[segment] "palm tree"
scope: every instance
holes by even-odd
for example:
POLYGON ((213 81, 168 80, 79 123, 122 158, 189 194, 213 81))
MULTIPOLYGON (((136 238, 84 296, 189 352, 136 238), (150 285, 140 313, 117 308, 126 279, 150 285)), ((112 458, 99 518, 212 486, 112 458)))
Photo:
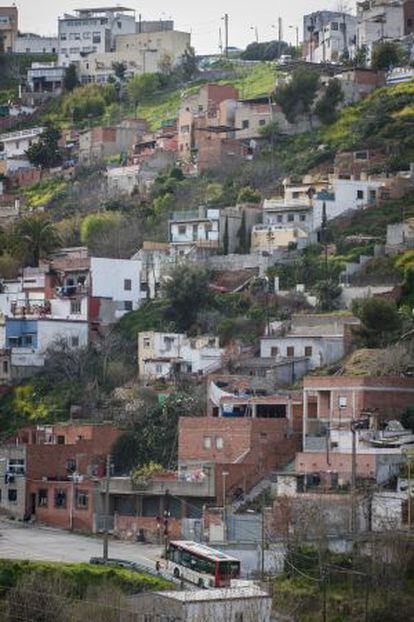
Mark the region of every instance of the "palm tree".
POLYGON ((41 258, 46 256, 53 250, 61 244, 60 237, 54 225, 48 217, 42 214, 36 214, 23 217, 17 224, 14 231, 14 237, 16 250, 24 255, 24 259, 32 265, 37 267, 41 258))

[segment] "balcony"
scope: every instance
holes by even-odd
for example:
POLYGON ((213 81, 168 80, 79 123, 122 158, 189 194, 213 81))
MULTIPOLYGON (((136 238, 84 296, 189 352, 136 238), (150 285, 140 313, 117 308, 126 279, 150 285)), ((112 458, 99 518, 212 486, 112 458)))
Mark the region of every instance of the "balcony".
MULTIPOLYGON (((210 471, 203 479, 195 480, 191 480, 191 476, 188 478, 182 478, 176 473, 168 475, 161 474, 151 478, 146 479, 134 484, 130 477, 119 477, 111 478, 109 490, 110 494, 119 495, 165 495, 167 492, 172 495, 182 497, 197 497, 202 498, 215 496, 215 490, 214 471, 210 471)), ((101 490, 103 494, 106 490, 106 481, 101 481, 101 490)))

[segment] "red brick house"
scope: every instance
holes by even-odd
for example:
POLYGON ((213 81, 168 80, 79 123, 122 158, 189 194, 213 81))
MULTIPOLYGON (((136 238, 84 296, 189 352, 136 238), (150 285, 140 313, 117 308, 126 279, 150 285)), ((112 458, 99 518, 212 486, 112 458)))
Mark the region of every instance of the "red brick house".
MULTIPOLYGON (((21 448, 22 455, 19 462, 20 473, 13 473, 13 481, 7 484, 10 488, 17 478, 25 477, 24 514, 33 516, 37 521, 54 527, 75 529, 90 532, 94 531, 94 514, 101 512, 101 497, 99 493, 99 483, 105 475, 106 455, 111 452, 114 443, 120 435, 120 431, 108 424, 56 424, 22 429, 0 449, 0 453, 11 448, 21 448)), ((23 508, 23 500, 16 500, 23 508)), ((2 494, 2 498, 6 497, 7 490, 2 494)))

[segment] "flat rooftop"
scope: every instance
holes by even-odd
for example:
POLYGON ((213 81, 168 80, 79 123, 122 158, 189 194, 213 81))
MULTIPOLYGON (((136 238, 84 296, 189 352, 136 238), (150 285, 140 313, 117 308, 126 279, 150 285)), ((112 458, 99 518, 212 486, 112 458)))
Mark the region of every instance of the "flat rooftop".
POLYGON ((236 600, 262 597, 269 598, 268 594, 255 585, 250 586, 252 587, 245 587, 226 589, 213 589, 205 590, 183 591, 174 591, 156 592, 159 596, 186 603, 197 602, 220 601, 236 600))

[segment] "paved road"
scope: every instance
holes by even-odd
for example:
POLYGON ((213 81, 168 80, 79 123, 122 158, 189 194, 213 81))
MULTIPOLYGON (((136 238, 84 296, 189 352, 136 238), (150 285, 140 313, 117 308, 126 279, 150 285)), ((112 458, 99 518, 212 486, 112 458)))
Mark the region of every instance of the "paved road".
MULTIPOLYGON (((16 524, 1 520, 0 525, 0 558, 7 558, 52 561, 75 562, 88 562, 92 556, 102 556, 102 539, 84 536, 54 529, 16 524)), ((155 560, 159 557, 161 550, 159 546, 113 541, 109 542, 109 556, 115 558, 138 562, 150 568, 155 568, 155 560)))

